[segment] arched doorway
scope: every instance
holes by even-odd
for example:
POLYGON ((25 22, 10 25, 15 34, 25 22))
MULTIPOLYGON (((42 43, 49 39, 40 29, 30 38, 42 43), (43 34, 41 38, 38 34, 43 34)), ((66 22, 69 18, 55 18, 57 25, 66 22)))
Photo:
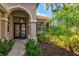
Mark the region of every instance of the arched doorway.
POLYGON ((26 22, 26 18, 24 17, 19 17, 15 16, 13 17, 14 23, 14 38, 17 39, 19 38, 20 39, 26 38, 27 37, 26 32, 28 35, 27 31, 26 22))
POLYGON ((17 8, 18 9, 15 9, 10 13, 8 17, 9 21, 9 30, 8 28, 9 32, 9 36, 10 38, 19 39, 24 39, 28 38, 29 30, 29 26, 28 25, 31 17, 29 15, 26 11, 22 10, 17 8))

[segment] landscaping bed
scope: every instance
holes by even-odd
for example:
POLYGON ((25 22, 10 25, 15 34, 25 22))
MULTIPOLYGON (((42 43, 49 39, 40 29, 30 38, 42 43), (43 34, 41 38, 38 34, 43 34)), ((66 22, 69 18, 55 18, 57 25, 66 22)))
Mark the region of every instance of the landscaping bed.
POLYGON ((76 55, 66 49, 65 48, 61 48, 58 46, 52 43, 51 43, 44 41, 40 41, 39 39, 38 43, 42 49, 43 51, 43 55, 46 56, 73 56, 76 55))
POLYGON ((12 40, 3 40, 5 41, 0 40, 0 56, 4 56, 8 55, 8 54, 12 48, 12 47, 14 43, 14 41, 12 40))
POLYGON ((41 47, 43 50, 43 55, 52 56, 52 55, 57 56, 55 55, 66 56, 71 56, 76 55, 77 56, 78 55, 79 57, 79 35, 78 34, 74 34, 67 36, 69 35, 59 35, 55 34, 55 35, 48 33, 44 33, 46 34, 40 34, 42 35, 38 36, 38 43, 41 47))
POLYGON ((74 53, 67 49, 68 48, 63 48, 55 44, 55 42, 53 42, 53 43, 48 41, 38 40, 37 44, 34 44, 36 43, 32 40, 29 40, 26 45, 26 51, 24 56, 79 56, 79 52, 77 51, 78 52, 74 51, 74 53))

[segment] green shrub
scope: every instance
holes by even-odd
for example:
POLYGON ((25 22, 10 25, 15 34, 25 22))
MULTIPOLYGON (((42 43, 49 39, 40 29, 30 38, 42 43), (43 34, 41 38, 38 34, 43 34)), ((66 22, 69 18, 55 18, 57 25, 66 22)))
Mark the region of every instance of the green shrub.
POLYGON ((39 40, 48 41, 49 41, 49 38, 48 33, 41 33, 38 37, 39 40))
POLYGON ((61 36, 59 35, 71 36, 72 34, 70 30, 68 29, 67 29, 60 27, 55 27, 57 26, 51 28, 52 35, 61 36))
POLYGON ((60 47, 63 48, 67 48, 68 47, 68 43, 71 42, 71 44, 69 45, 71 45, 73 50, 75 51, 79 51, 79 35, 73 34, 75 35, 73 35, 69 37, 63 36, 65 35, 60 35, 59 37, 55 36, 53 36, 53 39, 51 41, 56 44, 60 47))
POLYGON ((27 42, 26 47, 26 55, 31 56, 41 56, 42 54, 42 49, 36 44, 35 43, 33 40, 29 40, 29 42, 27 42))
POLYGON ((7 40, 1 41, 0 39, 0 57, 1 55, 5 56, 3 55, 8 55, 8 54, 12 47, 14 42, 13 40, 7 40))
POLYGON ((71 44, 74 50, 75 51, 79 51, 79 36, 74 34, 74 35, 70 37, 71 44))
POLYGON ((62 35, 58 37, 58 41, 57 42, 58 46, 60 46, 62 48, 67 48, 68 41, 66 37, 67 36, 62 36, 62 35))

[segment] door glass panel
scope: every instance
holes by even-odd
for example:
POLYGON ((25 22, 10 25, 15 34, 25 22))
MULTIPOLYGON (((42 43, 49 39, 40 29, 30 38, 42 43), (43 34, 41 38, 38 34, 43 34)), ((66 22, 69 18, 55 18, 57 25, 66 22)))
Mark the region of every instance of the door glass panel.
POLYGON ((15 27, 15 37, 19 37, 20 31, 19 26, 20 28, 19 24, 16 24, 15 27))
POLYGON ((25 19, 23 17, 21 20, 20 18, 20 23, 25 23, 25 19))
POLYGON ((21 27, 21 36, 24 37, 25 37, 25 24, 22 24, 21 27))
POLYGON ((15 23, 19 23, 19 18, 17 17, 15 17, 14 20, 15 23))
POLYGON ((25 23, 23 19, 20 20, 21 23, 25 23))

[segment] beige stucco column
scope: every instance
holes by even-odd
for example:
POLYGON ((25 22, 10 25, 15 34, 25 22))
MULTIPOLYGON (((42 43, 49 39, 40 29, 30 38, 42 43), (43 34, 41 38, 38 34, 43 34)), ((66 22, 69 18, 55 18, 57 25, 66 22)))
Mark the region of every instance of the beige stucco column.
POLYGON ((5 38, 7 39, 8 38, 7 35, 8 34, 7 31, 8 19, 6 18, 1 18, 1 22, 2 28, 1 26, 2 32, 1 30, 2 34, 1 33, 2 36, 0 37, 5 38))
POLYGON ((30 23, 31 34, 29 35, 31 35, 31 39, 37 39, 36 34, 36 24, 37 20, 31 20, 30 23))

